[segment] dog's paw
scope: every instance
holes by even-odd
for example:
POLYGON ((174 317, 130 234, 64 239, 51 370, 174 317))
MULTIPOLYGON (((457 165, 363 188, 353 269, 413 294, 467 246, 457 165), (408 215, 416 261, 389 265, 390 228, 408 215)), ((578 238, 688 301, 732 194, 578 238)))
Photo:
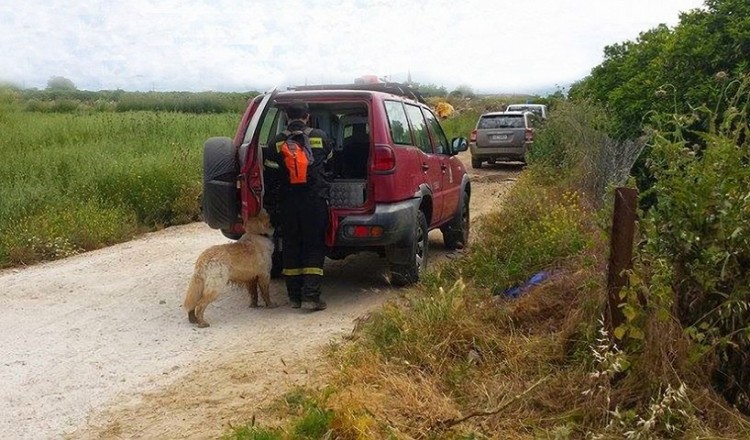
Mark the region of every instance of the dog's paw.
POLYGON ((200 328, 206 328, 210 326, 210 324, 204 321, 204 322, 197 323, 197 327, 200 328))
POLYGON ((197 319, 194 310, 192 310, 188 312, 188 318, 189 322, 194 324, 197 323, 197 319))
POLYGON ((276 302, 271 302, 266 304, 266 308, 274 308, 278 307, 278 304, 274 303, 276 302))
POLYGON ((258 306, 259 306, 257 302, 255 303, 250 303, 249 307, 252 308, 258 308, 258 306))

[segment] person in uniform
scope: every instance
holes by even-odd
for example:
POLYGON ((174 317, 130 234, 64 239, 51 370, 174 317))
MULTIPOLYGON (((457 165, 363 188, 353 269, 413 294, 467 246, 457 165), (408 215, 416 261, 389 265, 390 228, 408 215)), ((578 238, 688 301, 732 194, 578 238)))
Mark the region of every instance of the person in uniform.
POLYGON ((327 304, 321 299, 321 289, 323 281, 323 267, 326 254, 325 237, 329 220, 328 204, 330 196, 330 183, 327 178, 326 163, 333 153, 328 135, 322 130, 309 127, 309 109, 306 103, 296 102, 284 107, 287 118, 287 127, 270 142, 265 161, 267 167, 277 168, 279 172, 280 223, 282 235, 283 274, 285 278, 288 297, 293 308, 300 308, 304 302, 313 310, 324 310, 327 304), (306 154, 306 174, 302 183, 297 173, 302 166, 289 157, 289 144, 297 148, 296 154, 306 154))

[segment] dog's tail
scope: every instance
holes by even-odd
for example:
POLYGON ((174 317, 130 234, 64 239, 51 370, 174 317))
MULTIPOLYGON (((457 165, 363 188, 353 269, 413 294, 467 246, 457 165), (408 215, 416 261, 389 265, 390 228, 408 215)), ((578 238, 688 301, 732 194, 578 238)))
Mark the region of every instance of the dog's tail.
POLYGON ((201 298, 203 294, 203 289, 204 285, 203 280, 198 273, 195 273, 192 278, 189 285, 184 302, 184 306, 189 315, 194 315, 194 311, 196 306, 198 302, 201 298))

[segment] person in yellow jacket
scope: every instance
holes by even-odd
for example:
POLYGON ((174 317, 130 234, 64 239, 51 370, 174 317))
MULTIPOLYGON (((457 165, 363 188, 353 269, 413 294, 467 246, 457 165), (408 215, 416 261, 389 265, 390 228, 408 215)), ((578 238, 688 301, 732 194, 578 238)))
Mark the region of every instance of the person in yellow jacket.
POLYGON ((435 110, 438 115, 442 120, 452 115, 455 111, 452 105, 447 102, 443 101, 437 104, 435 110))

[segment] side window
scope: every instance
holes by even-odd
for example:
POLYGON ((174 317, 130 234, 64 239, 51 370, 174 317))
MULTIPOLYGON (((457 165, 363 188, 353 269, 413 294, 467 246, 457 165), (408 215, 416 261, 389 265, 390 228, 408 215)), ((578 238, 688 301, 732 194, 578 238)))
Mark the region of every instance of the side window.
POLYGON ((274 107, 270 107, 268 111, 264 117, 261 127, 260 133, 259 142, 261 146, 266 146, 271 138, 277 134, 275 128, 277 125, 277 117, 279 113, 278 108, 274 107))
POLYGON ((426 153, 433 153, 432 149, 426 123, 420 107, 414 105, 406 104, 405 106, 415 137, 416 145, 418 148, 426 153))
POLYGON ((385 107, 388 118, 391 136, 394 143, 405 145, 411 145, 412 141, 407 118, 402 103, 395 101, 385 101, 385 107))
POLYGON ((434 143, 434 149, 435 153, 440 154, 447 154, 449 150, 448 149, 448 142, 443 130, 439 123, 437 119, 432 112, 425 109, 424 111, 434 143))

